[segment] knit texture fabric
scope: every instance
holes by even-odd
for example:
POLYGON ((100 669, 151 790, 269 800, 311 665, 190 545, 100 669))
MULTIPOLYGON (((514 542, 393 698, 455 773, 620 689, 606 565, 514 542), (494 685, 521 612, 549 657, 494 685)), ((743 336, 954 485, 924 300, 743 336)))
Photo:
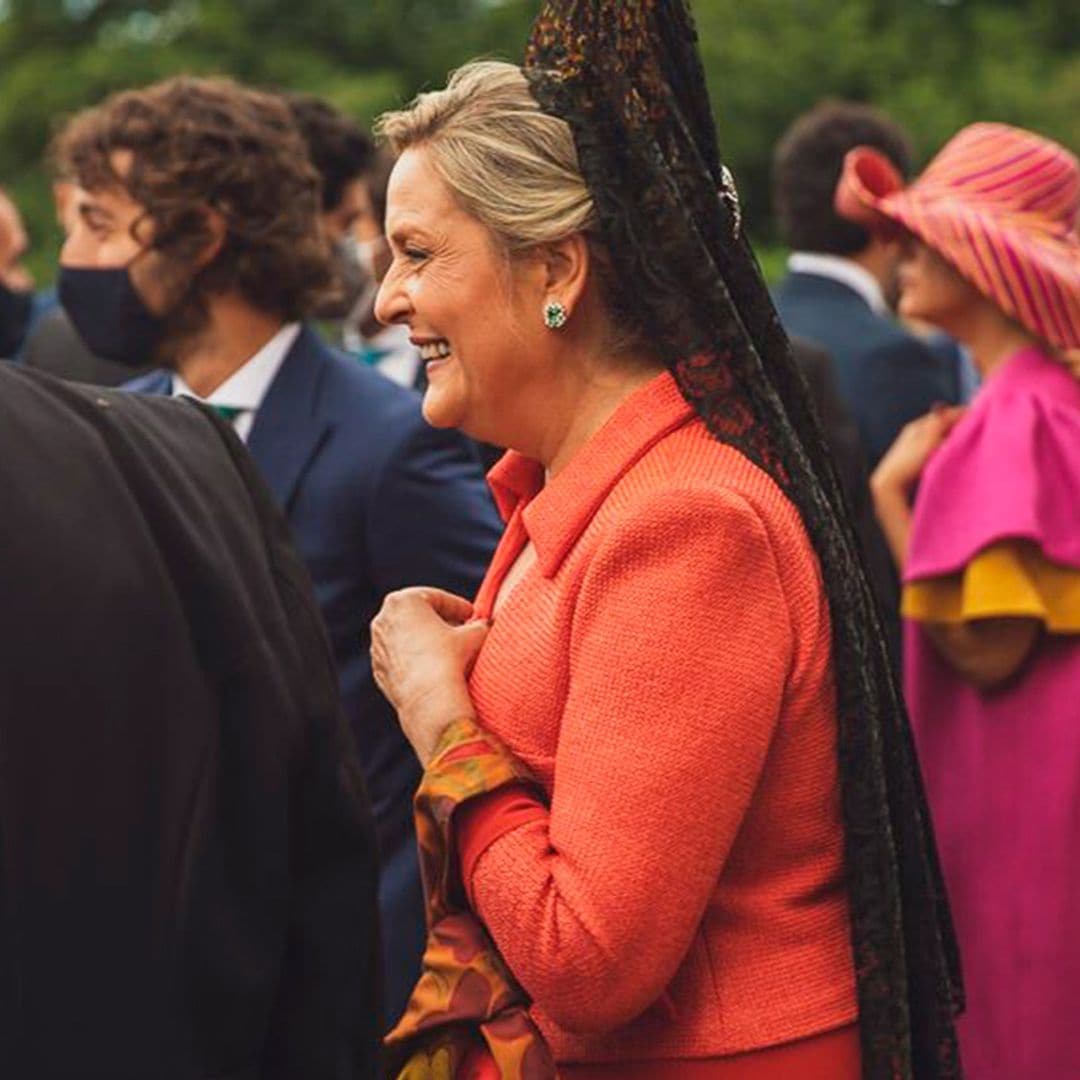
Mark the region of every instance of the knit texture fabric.
POLYGON ((628 1061, 719 1056, 782 1043, 851 1023, 857 1013, 844 875, 829 617, 818 564, 795 509, 766 474, 737 451, 714 440, 666 372, 628 398, 604 427, 545 488, 537 464, 510 453, 490 476, 509 527, 476 603, 480 616, 488 614, 502 578, 528 540, 538 558, 499 608, 469 683, 480 722, 521 759, 547 792, 551 812, 498 836, 475 861, 468 892, 509 967, 534 1002, 533 1015, 560 1061, 628 1061))

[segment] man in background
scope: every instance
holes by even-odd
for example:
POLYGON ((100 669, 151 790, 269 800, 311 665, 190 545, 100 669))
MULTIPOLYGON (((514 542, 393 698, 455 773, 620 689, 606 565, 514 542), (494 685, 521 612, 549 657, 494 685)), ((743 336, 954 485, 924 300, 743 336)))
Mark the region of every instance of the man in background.
POLYGON ((371 794, 382 862, 381 901, 388 1023, 396 1020, 418 972, 425 931, 411 803, 420 766, 370 674, 369 624, 387 592, 422 583, 467 596, 476 592, 501 528, 474 454, 464 437, 426 425, 417 396, 328 347, 305 320, 324 303, 333 283, 330 245, 320 226, 322 186, 287 106, 279 96, 256 92, 229 81, 181 78, 119 95, 75 118, 58 140, 55 154, 62 170, 79 184, 78 218, 61 254, 60 296, 76 327, 96 353, 127 363, 154 360, 161 368, 128 386, 146 393, 195 396, 217 410, 243 439, 286 517, 312 577, 333 650, 343 699, 371 794))
POLYGON ((338 295, 320 314, 333 320, 343 348, 399 385, 422 391, 424 385, 423 364, 418 350, 411 344, 407 327, 398 326, 383 327, 374 317, 374 299, 391 260, 383 230, 387 186, 394 161, 388 150, 376 148, 365 130, 327 102, 309 95, 285 94, 285 98, 307 146, 312 161, 322 180, 322 229, 334 246, 339 283, 338 295))
POLYGON ((18 355, 33 317, 34 300, 32 278, 23 263, 29 244, 21 216, 7 193, 0 189, 0 360, 11 360, 18 355))
POLYGON ((869 145, 885 154, 904 176, 911 172, 911 152, 907 137, 896 123, 868 105, 827 101, 796 120, 777 145, 773 163, 773 194, 781 235, 792 250, 786 276, 775 291, 775 302, 787 332, 821 344, 833 358, 839 390, 859 429, 868 467, 871 471, 906 423, 926 413, 936 403, 959 404, 963 396, 962 372, 956 355, 935 350, 895 321, 885 298, 894 294, 902 246, 898 240, 884 240, 837 216, 832 203, 846 153, 858 145, 869 145))
MULTIPOLYGON (((397 384, 422 393, 426 387, 426 372, 418 349, 411 343, 408 327, 401 325, 382 326, 374 316, 375 297, 392 258, 384 232, 387 187, 394 163, 393 155, 385 148, 375 148, 362 128, 328 103, 308 95, 286 94, 285 98, 323 183, 321 226, 324 234, 334 245, 338 284, 335 297, 318 312, 323 319, 331 319, 345 351, 397 384)), ((472 444, 485 473, 502 454, 504 449, 477 442, 472 444)))
POLYGON ((373 166, 377 152, 369 135, 357 124, 328 102, 313 95, 291 92, 282 95, 303 138, 312 164, 321 178, 320 223, 324 233, 333 245, 337 245, 351 237, 355 226, 367 207, 366 175, 373 166))
POLYGON ((395 160, 388 149, 380 148, 371 168, 365 176, 366 204, 353 229, 361 262, 367 268, 374 285, 355 305, 343 323, 343 343, 347 349, 397 383, 422 392, 426 387, 426 374, 418 351, 410 341, 407 327, 399 325, 382 326, 373 313, 378 288, 390 266, 391 252, 384 231, 387 188, 395 160))
MULTIPOLYGON (((117 386, 140 371, 150 370, 149 363, 137 369, 95 355, 89 350, 75 329, 62 306, 58 303, 55 290, 49 288, 35 297, 35 317, 17 359, 25 367, 45 372, 65 380, 103 386, 117 386)), ((74 225, 76 188, 69 181, 58 180, 53 183, 53 195, 57 219, 65 237, 74 225)))

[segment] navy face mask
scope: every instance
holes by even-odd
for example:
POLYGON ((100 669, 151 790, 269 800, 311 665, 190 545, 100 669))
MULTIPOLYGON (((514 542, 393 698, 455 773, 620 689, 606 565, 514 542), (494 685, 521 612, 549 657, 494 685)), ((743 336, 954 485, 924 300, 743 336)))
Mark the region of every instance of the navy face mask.
POLYGON ((150 311, 132 284, 127 267, 105 268, 78 268, 61 266, 58 282, 58 293, 60 301, 87 348, 95 355, 134 368, 145 366, 153 361, 155 349, 162 335, 164 320, 150 311))
POLYGON ((32 295, 31 291, 13 290, 0 281, 0 358, 11 358, 17 354, 23 342, 29 322, 32 308, 32 295))

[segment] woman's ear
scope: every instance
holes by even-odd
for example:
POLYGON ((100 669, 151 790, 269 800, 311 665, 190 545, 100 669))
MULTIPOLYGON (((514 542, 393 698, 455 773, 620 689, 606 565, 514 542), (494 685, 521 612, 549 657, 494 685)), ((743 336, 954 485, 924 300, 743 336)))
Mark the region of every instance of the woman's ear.
POLYGON ((544 275, 545 303, 561 304, 568 318, 581 301, 586 289, 591 261, 591 253, 588 242, 582 233, 575 233, 559 241, 543 245, 539 251, 544 275))

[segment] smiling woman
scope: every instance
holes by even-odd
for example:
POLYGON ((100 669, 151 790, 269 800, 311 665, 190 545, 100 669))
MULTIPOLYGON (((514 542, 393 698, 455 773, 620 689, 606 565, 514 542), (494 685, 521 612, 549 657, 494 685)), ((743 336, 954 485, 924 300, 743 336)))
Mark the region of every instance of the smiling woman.
POLYGON ((481 61, 455 75, 439 105, 434 94, 421 98, 415 111, 384 116, 379 130, 401 154, 390 181, 386 227, 395 259, 379 293, 375 314, 384 323, 406 323, 425 360, 429 382, 424 404, 426 419, 437 426, 457 426, 478 440, 511 447, 556 469, 609 414, 612 403, 640 381, 660 371, 662 364, 613 312, 600 248, 587 235, 596 225, 595 208, 575 164, 576 153, 566 124, 534 107, 519 68, 481 61), (552 306, 562 312, 558 327, 545 315, 552 306))
POLYGON ((380 126, 400 156, 389 187, 387 221, 394 261, 376 303, 380 319, 406 325, 428 361, 427 419, 512 448, 489 475, 507 530, 475 602, 424 588, 391 595, 373 625, 372 668, 426 771, 416 803, 431 926, 425 973, 389 1043, 408 1077, 594 1078, 955 1077, 952 1016, 959 998, 947 922, 907 731, 870 601, 800 382, 741 229, 739 201, 720 163, 689 17, 682 2, 549 2, 535 25, 527 67, 479 61, 380 126))

